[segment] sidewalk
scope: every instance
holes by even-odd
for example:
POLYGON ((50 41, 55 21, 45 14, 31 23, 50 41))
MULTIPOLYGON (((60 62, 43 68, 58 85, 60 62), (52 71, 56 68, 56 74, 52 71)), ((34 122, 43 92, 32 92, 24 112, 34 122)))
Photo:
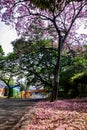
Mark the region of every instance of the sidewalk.
POLYGON ((17 129, 18 122, 22 121, 19 119, 23 119, 24 118, 23 116, 28 113, 25 112, 29 111, 29 108, 34 106, 36 102, 37 101, 22 99, 0 99, 0 130, 18 130, 17 129), (15 128, 16 126, 16 129, 15 128))

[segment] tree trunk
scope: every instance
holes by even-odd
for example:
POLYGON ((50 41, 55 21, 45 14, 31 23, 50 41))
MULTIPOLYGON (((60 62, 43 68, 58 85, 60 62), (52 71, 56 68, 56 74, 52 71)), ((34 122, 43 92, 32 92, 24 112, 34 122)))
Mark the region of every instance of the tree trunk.
POLYGON ((58 92, 59 84, 59 76, 56 75, 54 78, 53 90, 52 91, 51 102, 52 102, 56 100, 57 100, 58 96, 58 92))
POLYGON ((9 99, 11 96, 11 92, 12 88, 8 87, 9 91, 8 96, 9 99))
POLYGON ((54 79, 53 88, 52 92, 51 101, 57 100, 58 96, 58 92, 59 84, 59 77, 60 63, 60 56, 58 56, 58 60, 55 67, 54 74, 54 79))
POLYGON ((59 40, 58 53, 57 60, 54 70, 54 80, 52 93, 51 98, 51 102, 55 101, 56 99, 57 101, 58 95, 59 84, 59 80, 60 74, 59 76, 60 70, 60 61, 62 49, 62 44, 63 46, 62 40, 62 36, 59 40))

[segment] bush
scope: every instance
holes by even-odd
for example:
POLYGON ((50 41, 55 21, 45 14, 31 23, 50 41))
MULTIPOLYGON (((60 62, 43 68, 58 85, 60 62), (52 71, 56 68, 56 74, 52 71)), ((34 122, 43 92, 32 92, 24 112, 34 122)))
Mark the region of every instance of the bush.
POLYGON ((76 74, 72 77, 71 76, 70 83, 72 87, 73 92, 73 96, 86 97, 87 97, 87 72, 84 72, 76 74))

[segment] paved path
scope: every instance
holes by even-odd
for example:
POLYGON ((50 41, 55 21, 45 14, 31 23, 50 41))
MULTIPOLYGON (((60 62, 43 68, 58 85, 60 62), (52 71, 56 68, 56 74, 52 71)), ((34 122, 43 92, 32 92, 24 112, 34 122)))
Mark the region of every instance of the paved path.
POLYGON ((13 127, 17 124, 20 119, 25 113, 27 110, 28 109, 30 109, 27 107, 35 105, 36 101, 29 100, 15 99, 0 99, 0 130, 12 130, 13 127))

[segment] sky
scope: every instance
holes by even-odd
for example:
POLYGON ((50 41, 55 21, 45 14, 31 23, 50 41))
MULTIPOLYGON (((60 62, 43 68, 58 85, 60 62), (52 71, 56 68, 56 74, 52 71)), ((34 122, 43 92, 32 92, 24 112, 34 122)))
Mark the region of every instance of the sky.
POLYGON ((6 25, 2 22, 0 20, 0 45, 2 46, 3 50, 7 56, 8 53, 13 51, 13 46, 12 48, 11 42, 15 40, 17 37, 17 35, 15 29, 14 29, 11 27, 6 25))

